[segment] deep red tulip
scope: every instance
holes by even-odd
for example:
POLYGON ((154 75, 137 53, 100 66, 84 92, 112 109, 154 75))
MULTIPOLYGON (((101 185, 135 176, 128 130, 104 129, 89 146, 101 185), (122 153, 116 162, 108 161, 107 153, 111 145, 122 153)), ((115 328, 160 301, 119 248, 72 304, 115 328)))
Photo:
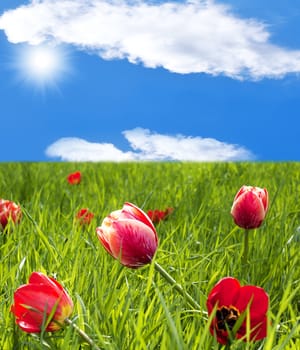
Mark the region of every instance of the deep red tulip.
POLYGON ((103 246, 111 256, 118 260, 125 266, 132 268, 138 268, 146 264, 150 263, 157 249, 158 243, 158 238, 156 230, 151 220, 141 209, 130 203, 125 203, 122 209, 113 212, 104 219, 101 226, 96 228, 96 231, 99 239, 103 246))
POLYGON ((76 215, 76 218, 80 224, 85 225, 86 225, 90 224, 93 218, 94 218, 94 214, 87 208, 83 208, 79 210, 76 215))
POLYGON ((73 310, 73 303, 70 297, 60 284, 54 279, 39 272, 33 272, 30 277, 28 284, 20 286, 14 293, 14 303, 11 307, 11 311, 15 316, 17 325, 24 331, 30 333, 37 333, 41 332, 44 326, 46 331, 55 331, 60 329, 64 323, 64 322, 71 314, 73 310), (53 315, 49 321, 48 319, 50 315, 53 315))
MULTIPOLYGON (((225 277, 218 282, 209 293, 207 303, 208 315, 212 314, 216 307, 216 313, 210 326, 210 331, 212 335, 216 337, 217 341, 222 344, 227 344, 229 337, 228 330, 232 330, 235 324, 239 318, 248 308, 249 312, 250 325, 250 340, 254 341, 262 339, 266 337, 267 329, 267 318, 266 314, 269 306, 269 298, 267 293, 260 287, 249 285, 242 287, 237 279, 230 277, 225 277)), ((244 341, 247 341, 247 316, 243 315, 244 319, 236 334, 236 338, 243 338, 244 341)))
POLYGON ((77 171, 68 175, 67 180, 70 183, 68 184, 74 185, 79 184, 81 180, 81 172, 79 171, 77 171))
POLYGON ((268 194, 267 190, 258 187, 246 186, 242 186, 236 195, 231 209, 231 214, 233 217, 235 224, 245 229, 251 229, 258 228, 262 223, 266 215, 268 208, 268 194))
POLYGON ((3 199, 0 199, 0 228, 3 229, 6 227, 9 221, 10 220, 15 223, 19 223, 21 219, 22 215, 21 207, 15 203, 11 201, 3 199))
POLYGON ((163 220, 167 219, 169 215, 173 212, 174 209, 172 208, 168 208, 165 210, 161 210, 157 209, 153 210, 148 210, 147 214, 152 221, 154 223, 158 223, 163 220))

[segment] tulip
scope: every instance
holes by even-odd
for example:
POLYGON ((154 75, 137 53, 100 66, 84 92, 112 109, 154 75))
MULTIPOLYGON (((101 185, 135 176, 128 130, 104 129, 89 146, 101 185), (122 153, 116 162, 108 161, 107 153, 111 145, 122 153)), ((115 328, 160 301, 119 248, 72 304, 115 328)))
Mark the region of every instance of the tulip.
POLYGON ((71 314, 73 310, 73 304, 72 300, 68 294, 56 280, 39 272, 33 272, 30 276, 28 284, 20 286, 14 293, 14 303, 11 308, 11 312, 15 315, 17 325, 24 331, 28 333, 41 333, 43 330, 52 332, 60 329, 71 314))
POLYGON ((86 225, 90 224, 94 217, 94 214, 87 208, 83 208, 79 210, 76 215, 76 218, 81 225, 86 225))
POLYGON ((81 172, 79 171, 75 171, 77 172, 72 173, 67 176, 67 181, 70 183, 68 184, 74 185, 79 184, 81 180, 81 172))
POLYGON ((152 221, 154 223, 158 223, 163 220, 166 220, 169 215, 173 212, 173 208, 168 208, 165 210, 161 210, 157 209, 153 210, 148 210, 147 214, 152 221))
POLYGON ((239 339, 255 341, 265 338, 267 333, 267 314, 269 303, 269 298, 267 293, 261 288, 253 285, 241 286, 237 279, 230 277, 225 277, 218 282, 212 289, 209 294, 206 302, 209 317, 214 311, 215 314, 210 325, 210 331, 220 344, 228 344, 232 336, 239 339), (241 316, 242 322, 235 334, 230 334, 241 316), (249 313, 248 318, 246 313, 249 313))
MULTIPOLYGON (((127 267, 135 269, 143 266, 151 262, 154 255, 157 249, 158 243, 158 238, 156 230, 151 220, 146 213, 136 206, 127 202, 121 210, 114 211, 104 219, 101 226, 96 228, 97 235, 101 243, 108 253, 114 258, 120 261, 121 264, 127 267)), ((194 300, 192 296, 185 291, 181 285, 177 283, 165 269, 155 261, 154 264, 155 269, 161 274, 172 287, 184 297, 190 305, 196 309, 200 309, 200 305, 194 300)))
POLYGON ((22 215, 21 207, 15 203, 11 201, 3 199, 0 199, 0 228, 4 230, 10 220, 16 224, 17 222, 18 224, 21 219, 22 215))
POLYGON ((268 208, 268 194, 267 190, 258 187, 246 186, 242 186, 236 195, 231 209, 231 214, 233 217, 235 224, 245 229, 252 229, 260 227, 266 215, 268 208))
POLYGON ((114 258, 120 261, 121 264, 130 268, 138 268, 150 263, 157 249, 158 243, 158 238, 156 230, 150 218, 138 207, 130 203, 125 203, 121 210, 114 211, 104 219, 101 226, 96 228, 97 235, 101 243, 108 253, 114 258))

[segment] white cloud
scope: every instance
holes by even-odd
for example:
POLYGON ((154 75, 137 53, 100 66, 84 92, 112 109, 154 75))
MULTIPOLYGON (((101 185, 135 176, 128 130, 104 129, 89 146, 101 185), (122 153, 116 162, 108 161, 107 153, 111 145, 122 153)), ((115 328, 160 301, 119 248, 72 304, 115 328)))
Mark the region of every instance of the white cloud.
POLYGON ((286 74, 300 72, 300 50, 291 50, 274 45, 270 41, 270 35, 266 27, 260 20, 238 18, 229 7, 211 0, 194 0, 182 3, 174 2, 157 3, 129 0, 32 0, 29 5, 5 12, 0 18, 0 29, 4 30, 9 41, 13 43, 27 43, 37 45, 49 40, 73 45, 80 49, 96 53, 105 59, 121 59, 126 58, 133 63, 142 63, 147 67, 163 67, 170 71, 180 73, 206 73, 214 75, 222 74, 231 77, 241 79, 245 78, 258 79, 265 77, 281 77, 286 74))
POLYGON ((254 158, 253 154, 243 147, 237 145, 225 143, 212 138, 190 137, 179 135, 174 136, 158 134, 147 129, 137 128, 124 131, 123 134, 128 141, 133 151, 124 152, 116 147, 112 144, 104 143, 92 143, 79 138, 62 138, 50 145, 46 150, 46 155, 50 157, 57 157, 64 161, 115 161, 119 162, 124 161, 137 161, 141 160, 148 161, 226 161, 249 160, 254 158))
POLYGON ((79 138, 71 138, 62 138, 50 145, 46 150, 46 155, 50 157, 57 157, 64 161, 121 161, 132 160, 134 157, 131 152, 123 152, 115 147, 114 145, 107 143, 101 143, 103 144, 89 142, 79 138))

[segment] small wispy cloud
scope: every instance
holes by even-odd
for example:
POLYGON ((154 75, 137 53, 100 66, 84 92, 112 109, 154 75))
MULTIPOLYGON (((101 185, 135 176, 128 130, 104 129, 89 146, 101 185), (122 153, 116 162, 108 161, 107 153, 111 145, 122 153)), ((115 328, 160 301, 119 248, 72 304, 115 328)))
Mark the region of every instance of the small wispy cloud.
POLYGON ((4 30, 10 43, 26 43, 37 45, 50 40, 59 43, 71 44, 80 49, 97 54, 104 59, 127 59, 132 63, 141 63, 148 67, 163 67, 171 72, 182 73, 205 73, 213 75, 223 75, 239 79, 249 78, 254 80, 266 77, 278 78, 288 73, 300 73, 300 50, 290 50, 271 43, 270 34, 262 20, 239 18, 229 7, 211 0, 196 0, 179 3, 173 2, 155 3, 151 1, 110 0, 32 0, 30 4, 7 11, 0 17, 0 29, 4 30))
POLYGON ((46 156, 53 158, 58 158, 64 161, 89 161, 93 162, 102 161, 116 161, 116 162, 129 161, 225 161, 251 160, 255 157, 250 151, 243 147, 238 145, 225 143, 212 138, 193 137, 181 135, 167 135, 159 134, 143 128, 136 128, 131 130, 127 130, 122 133, 128 141, 132 150, 125 152, 119 149, 110 143, 94 143, 78 138, 61 138, 49 146, 46 150, 46 156))

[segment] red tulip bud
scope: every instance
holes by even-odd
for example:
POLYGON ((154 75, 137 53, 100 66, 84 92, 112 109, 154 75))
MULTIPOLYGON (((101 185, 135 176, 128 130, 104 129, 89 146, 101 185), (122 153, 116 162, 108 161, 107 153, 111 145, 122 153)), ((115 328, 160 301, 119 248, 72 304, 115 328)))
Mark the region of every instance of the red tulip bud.
POLYGON ((169 207, 164 210, 155 209, 153 210, 148 210, 147 214, 152 221, 154 223, 158 223, 163 220, 166 220, 171 213, 172 213, 174 209, 170 207, 169 207))
POLYGON ((55 331, 60 329, 64 323, 64 322, 71 314, 73 310, 73 303, 70 297, 60 284, 54 279, 38 272, 33 272, 30 277, 28 284, 20 286, 14 293, 14 303, 11 307, 11 312, 15 315, 17 325, 24 331, 30 333, 37 333, 41 332, 44 326, 46 331, 55 331))
POLYGON ((72 173, 67 176, 67 181, 70 183, 68 184, 74 185, 79 184, 81 180, 81 172, 79 171, 75 171, 77 172, 72 173))
POLYGON ((266 215, 268 208, 268 194, 267 190, 258 187, 246 186, 242 186, 236 195, 231 209, 231 214, 233 217, 235 224, 245 229, 252 229, 260 227, 266 215))
POLYGON ((87 208, 83 208, 79 210, 76 215, 76 218, 81 225, 87 225, 91 223, 94 217, 94 214, 87 208))
POLYGON ((22 215, 21 207, 15 203, 11 201, 2 199, 0 199, 0 228, 4 229, 7 225, 9 221, 11 219, 14 223, 18 223, 21 219, 22 215))

